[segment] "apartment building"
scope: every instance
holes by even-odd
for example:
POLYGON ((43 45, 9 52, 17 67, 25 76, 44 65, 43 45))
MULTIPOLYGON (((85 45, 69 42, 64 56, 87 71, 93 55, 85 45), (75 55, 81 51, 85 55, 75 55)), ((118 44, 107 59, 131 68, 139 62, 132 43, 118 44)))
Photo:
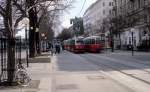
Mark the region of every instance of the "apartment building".
POLYGON ((87 34, 91 35, 95 35, 99 33, 101 33, 102 25, 103 22, 106 17, 111 15, 112 14, 112 10, 113 6, 114 5, 113 0, 98 0, 90 6, 86 11, 84 14, 83 19, 84 27, 86 35, 87 34))
POLYGON ((150 0, 114 0, 116 8, 116 16, 114 16, 118 18, 117 26, 117 30, 119 30, 121 42, 122 49, 123 48, 129 49, 127 48, 129 45, 133 45, 134 47, 134 49, 145 48, 145 47, 150 48, 150 29, 149 31, 150 25, 150 7, 150 0), (133 31, 133 39, 132 41, 132 36, 131 34, 133 31))

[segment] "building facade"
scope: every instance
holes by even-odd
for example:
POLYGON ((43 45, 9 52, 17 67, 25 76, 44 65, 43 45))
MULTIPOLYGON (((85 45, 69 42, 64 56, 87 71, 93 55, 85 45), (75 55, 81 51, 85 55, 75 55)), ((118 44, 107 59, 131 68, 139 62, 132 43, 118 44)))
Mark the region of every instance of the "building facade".
POLYGON ((109 17, 112 13, 112 9, 114 4, 113 1, 114 0, 98 0, 90 6, 86 11, 84 14, 83 19, 84 26, 85 32, 85 34, 91 35, 95 35, 96 34, 101 33, 102 29, 102 25, 105 18, 107 18, 108 15, 109 17))
MULTIPOLYGON (((120 39, 121 42, 120 43, 121 47, 125 49, 130 49, 128 48, 131 44, 136 50, 139 49, 149 49, 150 47, 150 14, 150 0, 114 0, 115 5, 114 8, 115 11, 114 11, 116 15, 114 16, 116 19, 116 21, 115 32, 116 30, 119 36, 113 37, 120 39), (131 33, 133 33, 133 38, 131 34, 131 33), (119 37, 121 38, 118 38, 119 37)), ((119 45, 118 43, 115 44, 119 45)))

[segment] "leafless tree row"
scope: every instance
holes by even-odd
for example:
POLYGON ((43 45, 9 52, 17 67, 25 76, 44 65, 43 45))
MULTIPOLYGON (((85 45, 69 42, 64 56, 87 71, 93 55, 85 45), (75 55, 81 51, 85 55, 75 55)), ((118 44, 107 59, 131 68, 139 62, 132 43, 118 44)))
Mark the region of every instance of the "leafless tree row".
POLYGON ((7 81, 10 83, 14 82, 13 81, 15 69, 15 63, 16 65, 15 58, 15 34, 20 21, 22 21, 23 18, 28 17, 29 19, 29 43, 30 57, 35 57, 37 53, 40 53, 39 41, 39 32, 36 32, 37 28, 39 28, 41 21, 46 18, 47 20, 48 18, 48 24, 50 25, 49 30, 52 25, 53 25, 53 21, 56 13, 57 13, 62 10, 64 10, 71 6, 71 4, 73 0, 67 1, 69 0, 0 0, 0 13, 2 20, 4 28, 3 30, 8 40, 8 44, 7 48, 8 54, 7 68, 8 72, 7 81))

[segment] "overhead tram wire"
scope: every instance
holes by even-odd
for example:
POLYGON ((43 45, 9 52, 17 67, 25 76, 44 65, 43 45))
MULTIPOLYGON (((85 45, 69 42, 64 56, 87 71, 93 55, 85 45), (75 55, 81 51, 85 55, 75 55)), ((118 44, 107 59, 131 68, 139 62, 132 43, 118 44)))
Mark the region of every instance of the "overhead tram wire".
POLYGON ((83 10, 84 7, 87 0, 84 0, 84 2, 80 11, 78 14, 79 16, 83 10))

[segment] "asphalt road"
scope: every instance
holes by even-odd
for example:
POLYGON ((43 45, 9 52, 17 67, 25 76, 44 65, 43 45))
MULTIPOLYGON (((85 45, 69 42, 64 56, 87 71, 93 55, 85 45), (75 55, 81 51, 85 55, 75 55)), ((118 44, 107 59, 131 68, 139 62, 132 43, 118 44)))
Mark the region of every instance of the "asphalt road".
POLYGON ((53 88, 52 92, 149 92, 150 88, 150 59, 149 54, 136 55, 134 56, 133 57, 127 54, 123 54, 117 53, 109 54, 105 53, 101 54, 88 53, 80 54, 76 54, 65 51, 58 55, 52 57, 53 65, 53 85, 52 89, 53 88))

